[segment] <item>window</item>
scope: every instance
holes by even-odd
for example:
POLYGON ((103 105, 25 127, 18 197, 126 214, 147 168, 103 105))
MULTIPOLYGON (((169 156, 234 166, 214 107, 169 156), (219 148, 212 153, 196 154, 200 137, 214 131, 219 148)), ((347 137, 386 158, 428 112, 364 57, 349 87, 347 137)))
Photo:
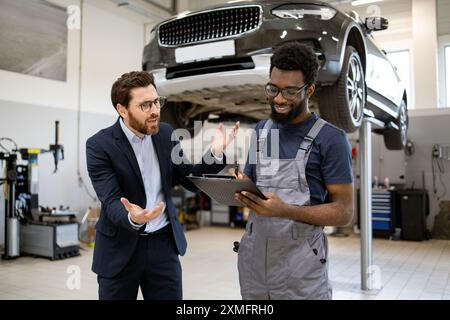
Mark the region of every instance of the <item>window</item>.
POLYGON ((405 86, 407 95, 408 103, 408 107, 409 109, 413 108, 414 104, 413 102, 413 98, 411 94, 411 73, 410 50, 402 50, 400 51, 387 52, 387 56, 388 58, 397 71, 397 73, 405 86))
POLYGON ((439 67, 438 71, 439 75, 439 107, 450 107, 450 33, 449 35, 441 36, 438 39, 439 44, 438 49, 439 63, 439 67))
POLYGON ((445 84, 446 90, 445 88, 446 96, 446 106, 450 106, 450 45, 446 45, 448 46, 445 46, 444 63, 445 67, 445 84))
POLYGON ((439 84, 439 107, 450 107, 450 0, 436 0, 437 10, 437 25, 438 47, 438 54, 439 60, 438 64, 439 84))

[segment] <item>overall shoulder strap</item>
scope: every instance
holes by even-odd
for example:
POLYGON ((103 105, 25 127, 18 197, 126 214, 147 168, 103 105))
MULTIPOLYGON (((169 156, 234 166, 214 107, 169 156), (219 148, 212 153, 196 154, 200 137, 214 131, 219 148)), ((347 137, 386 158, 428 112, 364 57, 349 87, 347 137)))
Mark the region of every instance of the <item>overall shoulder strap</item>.
POLYGON ((319 117, 308 133, 304 138, 300 144, 299 149, 305 153, 305 155, 308 154, 311 149, 314 140, 317 136, 323 127, 327 122, 324 120, 320 118, 319 117))

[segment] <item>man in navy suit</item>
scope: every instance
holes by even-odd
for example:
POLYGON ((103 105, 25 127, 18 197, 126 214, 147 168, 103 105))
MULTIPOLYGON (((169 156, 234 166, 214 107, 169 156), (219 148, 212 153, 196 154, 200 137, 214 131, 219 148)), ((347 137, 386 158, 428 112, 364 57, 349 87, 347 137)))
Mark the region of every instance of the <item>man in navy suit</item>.
POLYGON ((223 151, 233 139, 239 127, 239 122, 225 135, 223 131, 223 124, 219 125, 210 150, 204 156, 201 164, 193 165, 178 160, 183 159, 183 153, 178 140, 172 138, 173 129, 167 123, 160 123, 160 109, 166 100, 158 95, 152 74, 146 72, 134 71, 123 75, 113 84, 111 92, 112 103, 120 116, 117 122, 112 126, 102 130, 87 140, 86 146, 87 166, 90 178, 101 204, 101 214, 96 226, 96 241, 92 270, 98 275, 99 299, 136 299, 139 286, 145 299, 182 299, 182 274, 179 256, 185 253, 187 244, 182 228, 178 220, 177 212, 171 198, 171 188, 173 184, 179 183, 188 189, 195 190, 195 186, 185 177, 190 174, 217 173, 225 167, 223 151))

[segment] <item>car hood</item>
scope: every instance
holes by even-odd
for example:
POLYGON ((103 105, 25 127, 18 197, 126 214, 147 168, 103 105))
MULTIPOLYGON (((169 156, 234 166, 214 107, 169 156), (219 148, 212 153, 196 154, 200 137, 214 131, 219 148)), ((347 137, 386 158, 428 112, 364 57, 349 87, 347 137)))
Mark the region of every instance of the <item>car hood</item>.
POLYGON ((257 5, 273 7, 280 5, 287 4, 292 4, 296 3, 301 4, 314 4, 327 6, 332 8, 340 12, 343 12, 331 4, 326 2, 314 0, 289 1, 270 0, 250 1, 252 0, 244 1, 229 1, 225 3, 218 4, 209 6, 196 10, 189 11, 185 11, 166 19, 160 23, 162 23, 179 18, 192 15, 198 13, 211 10, 222 9, 230 7, 234 7, 244 5, 257 5))

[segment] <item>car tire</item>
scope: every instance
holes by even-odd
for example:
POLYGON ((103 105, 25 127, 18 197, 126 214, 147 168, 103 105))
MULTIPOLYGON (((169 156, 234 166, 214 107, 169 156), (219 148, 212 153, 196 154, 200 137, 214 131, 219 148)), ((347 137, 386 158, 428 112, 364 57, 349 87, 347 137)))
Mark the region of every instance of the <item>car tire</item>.
POLYGON ((319 99, 319 111, 322 118, 346 131, 347 133, 351 133, 357 130, 361 125, 364 113, 363 112, 366 101, 366 87, 364 75, 364 71, 361 60, 358 53, 355 48, 351 46, 347 46, 345 50, 343 66, 339 78, 333 86, 322 88, 319 99))
POLYGON ((181 128, 188 130, 189 134, 194 138, 194 133, 198 133, 200 130, 194 130, 196 124, 197 126, 199 120, 202 124, 205 119, 205 115, 201 114, 191 119, 188 115, 188 110, 191 106, 190 107, 190 103, 184 102, 167 102, 165 106, 161 110, 161 121, 168 123, 175 129, 181 128))
POLYGON ((397 118, 394 122, 399 128, 399 130, 389 129, 384 130, 383 133, 385 145, 388 150, 400 150, 404 149, 407 143, 407 131, 409 120, 407 112, 407 106, 405 100, 402 100, 399 110, 399 114, 397 118))

